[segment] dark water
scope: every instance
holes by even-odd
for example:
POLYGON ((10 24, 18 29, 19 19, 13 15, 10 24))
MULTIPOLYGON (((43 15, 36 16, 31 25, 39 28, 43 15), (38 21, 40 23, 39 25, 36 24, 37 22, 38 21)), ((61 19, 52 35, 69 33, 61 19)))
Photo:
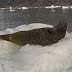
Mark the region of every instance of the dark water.
POLYGON ((0 30, 3 30, 7 28, 13 28, 18 26, 21 25, 33 23, 43 23, 47 24, 56 25, 61 19, 62 21, 62 19, 67 21, 69 25, 68 30, 70 33, 72 30, 72 9, 64 9, 66 10, 58 9, 53 9, 55 10, 49 9, 29 9, 27 10, 17 10, 13 12, 11 12, 8 10, 0 10, 0 30))

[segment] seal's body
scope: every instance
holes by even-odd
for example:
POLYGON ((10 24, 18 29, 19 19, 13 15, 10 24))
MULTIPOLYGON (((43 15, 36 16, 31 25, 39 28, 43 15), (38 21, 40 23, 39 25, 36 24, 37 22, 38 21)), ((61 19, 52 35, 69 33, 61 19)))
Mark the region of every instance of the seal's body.
POLYGON ((49 45, 57 42, 61 39, 65 37, 67 27, 67 23, 64 21, 60 21, 58 25, 57 25, 52 28, 47 28, 49 27, 45 28, 47 27, 43 28, 35 29, 27 31, 22 31, 11 34, 3 35, 0 36, 1 39, 9 41, 22 46, 28 44, 32 44, 37 45, 35 44, 42 45, 49 45))

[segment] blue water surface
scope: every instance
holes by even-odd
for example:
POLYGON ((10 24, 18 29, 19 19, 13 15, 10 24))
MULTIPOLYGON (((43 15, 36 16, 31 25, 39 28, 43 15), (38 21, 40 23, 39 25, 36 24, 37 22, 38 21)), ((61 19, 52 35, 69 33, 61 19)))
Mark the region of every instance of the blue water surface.
POLYGON ((20 10, 12 11, 12 12, 8 10, 0 10, 0 30, 5 30, 7 28, 14 28, 21 25, 25 25, 28 24, 26 25, 33 23, 38 23, 49 24, 54 25, 58 24, 59 21, 62 20, 62 19, 67 21, 69 25, 68 30, 70 33, 72 30, 72 9, 68 9, 62 10, 61 8, 55 9, 47 9, 43 8, 39 9, 41 8, 36 9, 33 8, 25 10, 20 10))

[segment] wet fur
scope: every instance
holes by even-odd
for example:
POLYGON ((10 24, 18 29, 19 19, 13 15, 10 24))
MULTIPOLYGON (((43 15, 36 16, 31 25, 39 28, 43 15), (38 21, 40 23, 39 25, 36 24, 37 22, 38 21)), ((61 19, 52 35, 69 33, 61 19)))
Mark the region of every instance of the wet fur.
POLYGON ((36 29, 31 30, 27 31, 22 31, 11 34, 3 35, 0 36, 1 39, 6 40, 12 42, 21 46, 28 44, 31 44, 38 45, 36 44, 40 45, 45 46, 43 45, 48 45, 53 44, 57 42, 61 39, 65 37, 67 26, 67 22, 65 21, 60 21, 58 25, 57 25, 52 28, 48 28, 48 27, 36 29))

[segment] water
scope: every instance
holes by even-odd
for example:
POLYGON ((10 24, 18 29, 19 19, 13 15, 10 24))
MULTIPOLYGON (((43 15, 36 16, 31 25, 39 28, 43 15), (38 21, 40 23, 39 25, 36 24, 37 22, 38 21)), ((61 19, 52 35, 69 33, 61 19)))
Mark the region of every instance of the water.
POLYGON ((57 9, 53 9, 56 11, 54 11, 51 9, 42 9, 44 8, 38 9, 36 9, 32 8, 34 9, 22 10, 17 10, 13 12, 11 12, 8 10, 1 10, 0 13, 0 30, 3 30, 7 28, 13 28, 18 26, 28 24, 26 25, 33 23, 42 23, 47 24, 54 25, 58 24, 59 21, 63 19, 65 19, 68 23, 70 26, 71 28, 72 24, 71 25, 72 21, 72 9, 68 9, 62 10, 61 8, 57 9))
POLYGON ((25 31, 37 28, 48 27, 52 27, 52 25, 56 25, 56 23, 58 23, 62 18, 67 20, 68 24, 69 24, 66 34, 65 38, 62 39, 57 43, 50 46, 44 46, 44 47, 37 45, 30 45, 28 44, 24 46, 20 46, 10 42, 4 40, 0 40, 0 72, 72 72, 72 26, 71 22, 72 24, 71 18, 72 20, 71 15, 71 9, 63 11, 60 9, 56 9, 58 10, 54 12, 53 13, 51 9, 47 10, 48 9, 37 9, 39 10, 33 9, 28 9, 30 10, 20 11, 18 10, 14 12, 5 11, 1 11, 0 14, 1 14, 0 21, 1 21, 0 24, 0 29, 3 31, 0 31, 0 35, 12 33, 19 31, 25 31))

